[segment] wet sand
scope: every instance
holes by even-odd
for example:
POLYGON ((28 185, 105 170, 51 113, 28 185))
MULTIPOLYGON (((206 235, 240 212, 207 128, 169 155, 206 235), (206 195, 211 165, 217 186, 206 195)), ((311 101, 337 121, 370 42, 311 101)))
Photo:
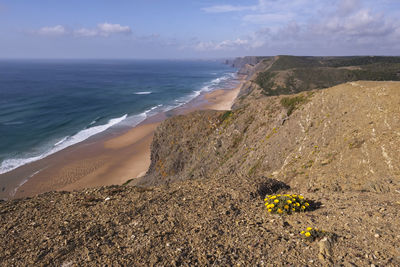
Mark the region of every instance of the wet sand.
POLYGON ((147 119, 131 130, 92 138, 67 148, 41 160, 25 165, 10 172, 0 175, 0 180, 8 186, 0 192, 0 198, 18 198, 31 196, 49 191, 60 190, 70 191, 84 188, 118 184, 122 184, 129 180, 143 176, 146 172, 150 164, 150 147, 154 132, 157 126, 166 118, 174 115, 187 113, 197 110, 209 109, 220 110, 229 110, 240 90, 243 80, 233 89, 221 89, 202 95, 185 105, 165 113, 161 113, 147 119), (12 191, 19 185, 17 192, 12 191), (25 178, 21 186, 21 177, 25 178))

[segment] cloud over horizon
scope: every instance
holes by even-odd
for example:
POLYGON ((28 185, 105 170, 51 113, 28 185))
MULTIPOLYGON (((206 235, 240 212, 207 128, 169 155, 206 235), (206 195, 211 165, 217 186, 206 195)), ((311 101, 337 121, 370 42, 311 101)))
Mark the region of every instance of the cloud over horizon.
POLYGON ((67 32, 64 26, 60 25, 55 25, 57 26, 49 26, 40 28, 38 31, 36 31, 34 32, 40 35, 53 36, 58 36, 66 34, 67 32))
POLYGON ((7 1, 7 7, 1 10, 0 34, 3 38, 0 44, 0 57, 8 58, 15 57, 85 57, 178 58, 203 58, 232 57, 248 55, 271 55, 282 54, 307 55, 400 55, 400 0, 326 0, 245 0, 182 1, 178 0, 160 1, 155 5, 147 1, 123 1, 115 5, 108 0, 96 0, 97 5, 93 6, 92 1, 71 0, 67 1, 47 1, 47 5, 39 6, 28 0, 7 1))
POLYGON ((61 25, 43 27, 38 30, 32 32, 39 35, 48 36, 56 36, 71 35, 77 37, 95 37, 99 36, 104 37, 108 37, 115 34, 130 34, 133 32, 129 26, 123 26, 119 24, 113 24, 106 22, 103 23, 99 23, 96 28, 90 28, 68 29, 61 25))
MULTIPOLYGON (((240 19, 244 25, 255 25, 256 30, 251 31, 230 40, 220 42, 230 44, 225 46, 218 42, 204 41, 194 46, 195 49, 204 51, 221 50, 243 50, 250 51, 262 48, 268 51, 284 51, 296 50, 301 52, 308 51, 319 51, 319 53, 330 52, 337 54, 332 48, 344 50, 365 52, 373 49, 382 51, 383 47, 394 50, 400 49, 398 41, 400 37, 400 23, 396 17, 374 10, 364 2, 357 0, 340 0, 332 1, 332 6, 326 6, 321 1, 305 0, 284 1, 280 0, 271 1, 267 0, 259 0, 257 5, 241 6, 231 6, 225 9, 219 9, 217 5, 201 9, 209 13, 235 12, 240 14, 240 19), (304 19, 303 11, 311 2, 314 6, 313 10, 308 10, 307 19, 304 19), (237 43, 233 40, 242 40, 237 43)), ((391 3, 391 0, 384 0, 391 3)))

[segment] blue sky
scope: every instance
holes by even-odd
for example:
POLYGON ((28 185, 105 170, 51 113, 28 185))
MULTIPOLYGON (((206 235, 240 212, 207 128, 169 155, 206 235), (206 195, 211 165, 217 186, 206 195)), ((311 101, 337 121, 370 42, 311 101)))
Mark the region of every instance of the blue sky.
POLYGON ((274 55, 281 54, 304 55, 400 55, 400 0, 256 0, 239 1, 215 0, 75 0, 0 0, 0 58, 218 58, 251 55, 274 55))

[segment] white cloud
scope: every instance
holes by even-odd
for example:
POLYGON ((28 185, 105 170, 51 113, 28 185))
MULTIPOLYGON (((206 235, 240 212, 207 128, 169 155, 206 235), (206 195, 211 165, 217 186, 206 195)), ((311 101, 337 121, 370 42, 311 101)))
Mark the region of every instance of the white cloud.
POLYGON ((226 40, 219 42, 200 42, 198 43, 194 46, 195 50, 201 51, 220 50, 234 50, 241 47, 248 45, 248 40, 238 38, 234 40, 226 40))
POLYGON ((389 35, 395 31, 400 25, 394 21, 386 19, 383 15, 379 14, 373 14, 370 10, 362 9, 345 17, 342 17, 338 15, 329 17, 318 24, 311 27, 314 33, 318 34, 327 35, 337 35, 349 37, 355 37, 359 38, 371 36, 384 36, 389 35))
POLYGON ((92 29, 80 28, 82 29, 74 30, 74 34, 75 36, 90 37, 96 36, 98 35, 98 31, 94 29, 92 29))
POLYGON ((255 6, 242 6, 224 5, 217 5, 209 7, 203 8, 202 9, 202 10, 208 13, 222 13, 238 11, 251 10, 256 10, 257 7, 255 6))
POLYGON ((246 15, 243 17, 243 21, 248 22, 250 22, 254 24, 260 24, 277 23, 279 22, 291 20, 294 16, 293 14, 289 13, 285 14, 272 13, 268 14, 252 14, 246 15))
POLYGON ((100 36, 107 37, 114 34, 131 34, 132 32, 131 28, 128 26, 122 26, 119 24, 113 24, 105 22, 106 23, 102 23, 98 24, 96 28, 92 29, 85 28, 81 28, 77 30, 74 30, 74 35, 80 37, 89 37, 100 36))
POLYGON ((60 25, 55 25, 57 26, 48 27, 44 27, 40 28, 37 32, 37 34, 41 35, 52 36, 57 36, 64 35, 68 32, 67 31, 64 26, 60 25))
POLYGON ((338 2, 338 6, 337 13, 341 15, 347 15, 351 13, 360 7, 360 1, 358 0, 341 0, 338 2))
POLYGON ((113 24, 105 22, 98 24, 96 28, 82 28, 69 30, 65 27, 61 25, 43 27, 36 31, 31 32, 40 35, 53 36, 72 35, 78 37, 95 37, 97 36, 108 37, 115 34, 130 34, 133 32, 129 26, 123 26, 119 24, 113 24))
MULTIPOLYGON (((197 41, 191 47, 198 51, 236 51, 236 53, 252 53, 257 52, 273 54, 312 54, 316 55, 327 54, 337 55, 364 54, 398 54, 400 47, 398 40, 400 39, 400 22, 397 18, 397 14, 383 9, 377 9, 375 3, 371 1, 347 0, 340 0, 330 1, 328 6, 325 2, 314 0, 295 0, 291 1, 275 0, 259 0, 256 10, 244 13, 241 18, 246 23, 241 25, 248 28, 249 24, 263 25, 237 39, 228 39, 224 41, 197 41)), ((224 12, 245 10, 250 11, 252 6, 245 8, 241 6, 227 6, 223 8, 215 8, 214 11, 224 12)))
POLYGON ((100 35, 107 36, 111 35, 112 34, 116 34, 123 33, 128 34, 132 32, 130 27, 128 26, 122 26, 119 24, 111 24, 106 22, 101 24, 100 25, 99 23, 97 27, 99 31, 100 35))

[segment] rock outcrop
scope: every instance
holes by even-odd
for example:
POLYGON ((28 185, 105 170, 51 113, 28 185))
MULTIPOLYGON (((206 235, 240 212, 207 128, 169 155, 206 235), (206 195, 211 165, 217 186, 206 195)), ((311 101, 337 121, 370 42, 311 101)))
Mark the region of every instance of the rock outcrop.
POLYGON ((232 67, 240 69, 246 65, 250 65, 254 66, 263 60, 268 59, 271 57, 259 56, 246 56, 244 57, 239 57, 232 60, 228 60, 224 63, 229 65, 233 66, 232 67))

